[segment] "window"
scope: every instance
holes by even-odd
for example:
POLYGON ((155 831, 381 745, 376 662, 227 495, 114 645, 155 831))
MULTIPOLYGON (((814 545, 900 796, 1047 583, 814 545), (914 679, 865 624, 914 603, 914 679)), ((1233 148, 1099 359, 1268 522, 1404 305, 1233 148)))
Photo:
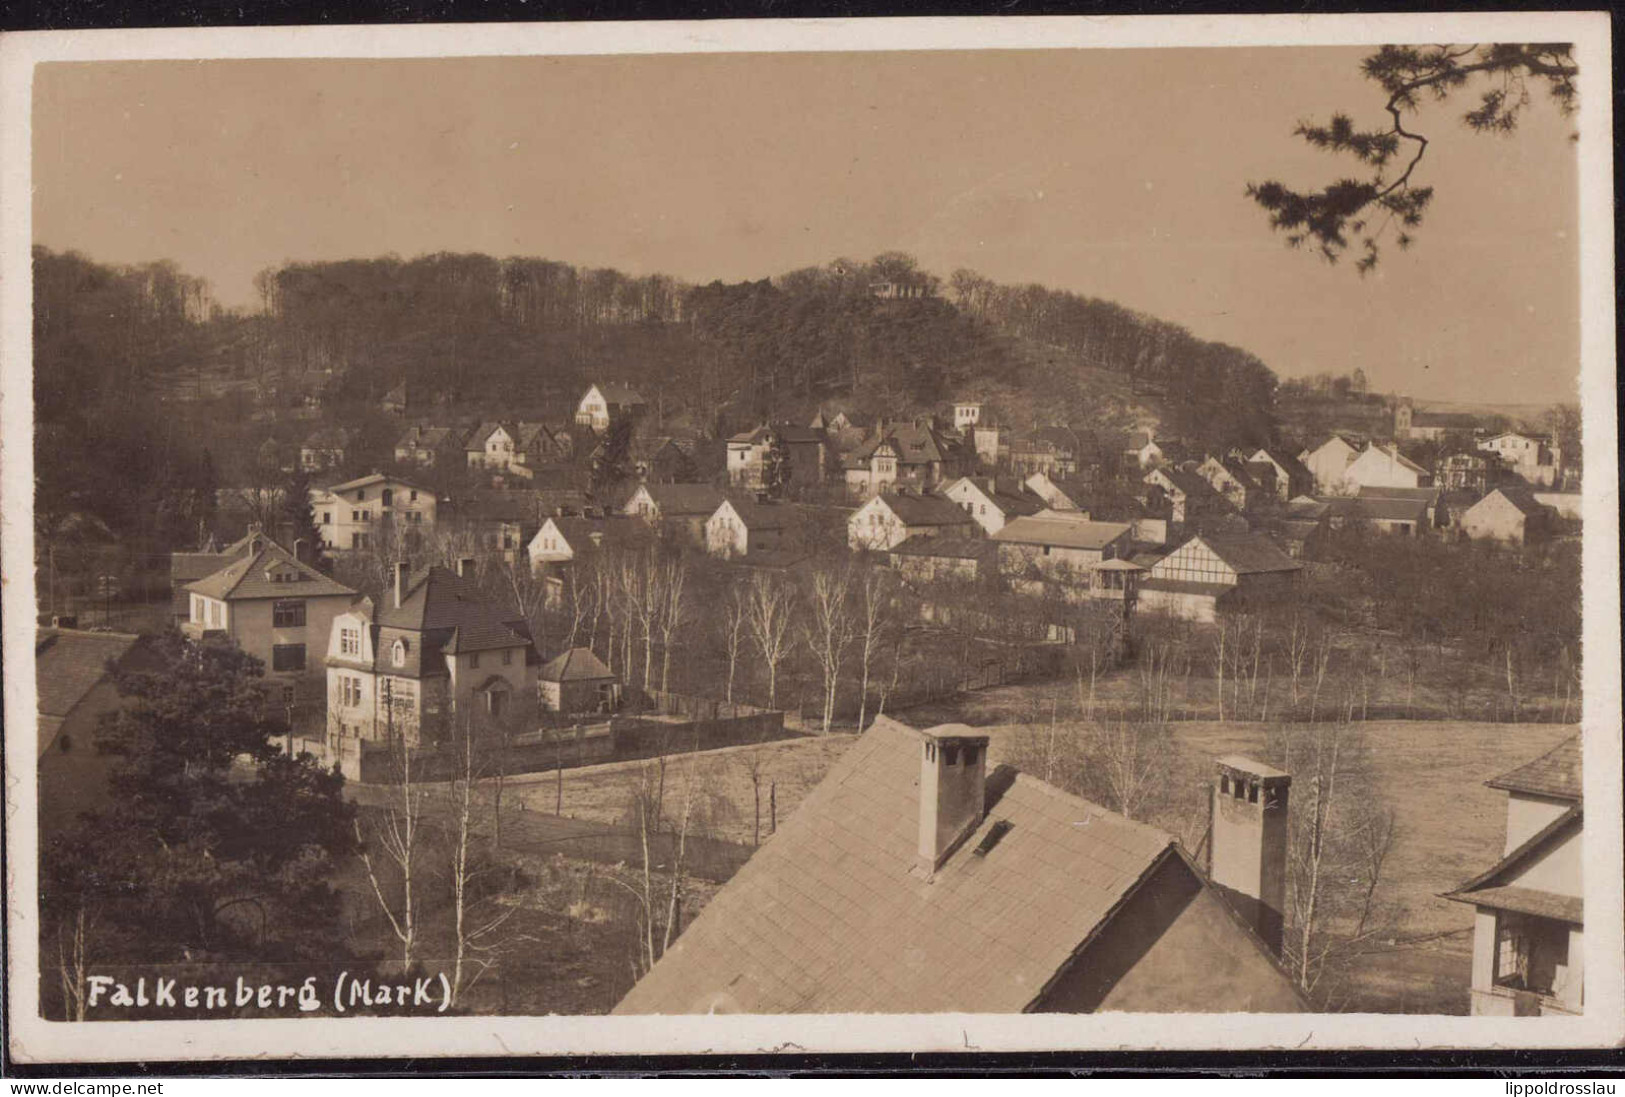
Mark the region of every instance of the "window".
POLYGON ((332 524, 332 511, 322 511, 322 524, 332 524))
POLYGON ((361 702, 361 679, 348 675, 340 677, 339 681, 341 694, 340 702, 343 707, 358 707, 361 702))
POLYGON ((284 599, 273 602, 273 628, 289 628, 304 627, 306 623, 306 605, 303 599, 284 599))
POLYGON ((306 646, 302 644, 273 645, 272 669, 276 672, 292 672, 305 670, 306 664, 306 646))
POLYGON ((513 659, 513 649, 504 649, 502 656, 502 662, 504 666, 511 666, 513 659))
POLYGON ((361 511, 352 509, 352 522, 357 522, 361 521, 361 511))
POLYGON ((191 610, 190 619, 195 622, 202 623, 205 619, 204 600, 200 597, 194 594, 191 598, 191 610))
POLYGON ((389 488, 385 488, 382 492, 381 499, 381 506, 385 508, 392 506, 393 502, 393 490, 389 488))
POLYGON ((358 533, 352 533, 352 538, 351 549, 357 549, 361 547, 361 539, 362 535, 358 533))
POLYGON ((360 630, 356 628, 340 628, 340 654, 354 656, 360 654, 360 630))
POLYGON ((358 502, 366 500, 366 490, 363 488, 357 490, 356 498, 358 502))
POLYGON ((480 655, 478 652, 470 653, 468 665, 470 669, 478 669, 480 665, 480 655))
POLYGON ((415 511, 410 512, 411 517, 410 518, 411 522, 420 524, 423 516, 421 512, 415 511))
POLYGON ((415 488, 409 491, 409 501, 414 502, 418 501, 418 492, 415 488))
POLYGON ((208 604, 209 624, 213 627, 220 627, 222 623, 222 607, 220 603, 211 601, 208 604))
POLYGON ((392 654, 392 661, 394 666, 399 667, 404 667, 406 660, 407 648, 404 640, 397 639, 393 645, 392 654))
POLYGON ((486 693, 487 707, 488 714, 494 718, 501 718, 506 708, 507 695, 505 691, 494 689, 486 693))

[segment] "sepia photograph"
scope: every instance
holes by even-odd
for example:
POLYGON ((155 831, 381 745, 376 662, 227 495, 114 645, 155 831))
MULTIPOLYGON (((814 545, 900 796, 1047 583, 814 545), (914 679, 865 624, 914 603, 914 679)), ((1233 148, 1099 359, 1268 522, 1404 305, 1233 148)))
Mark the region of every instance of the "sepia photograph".
POLYGON ((1622 1032, 1619 643, 1609 26, 1605 13, 1524 15, 906 20, 13 34, 4 45, 4 483, 9 1055, 23 1061, 762 1050, 1609 1046, 1622 1032))

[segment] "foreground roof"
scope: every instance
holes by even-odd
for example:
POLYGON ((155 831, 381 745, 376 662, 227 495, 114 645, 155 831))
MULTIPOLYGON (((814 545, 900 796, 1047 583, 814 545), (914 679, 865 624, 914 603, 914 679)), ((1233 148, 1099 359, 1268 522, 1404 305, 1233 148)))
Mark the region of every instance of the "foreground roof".
POLYGON ((1564 741, 1536 759, 1487 782, 1488 787, 1509 791, 1569 800, 1579 803, 1582 799, 1580 738, 1576 735, 1564 741))
POLYGON ((718 508, 725 497, 723 492, 707 484, 662 484, 648 483, 642 485, 654 501, 663 515, 710 515, 718 508))
POLYGON ((777 834, 765 843, 615 1009, 620 1014, 719 1012, 1020 1012, 1029 1008, 1141 880, 1166 859, 1178 856, 1172 837, 1003 766, 989 776, 987 816, 928 879, 916 874, 921 734, 883 716, 857 740, 777 834), (1009 825, 984 855, 976 851, 1000 821, 1009 825))
POLYGON ((355 596, 354 590, 321 573, 273 543, 267 543, 256 551, 187 586, 188 591, 213 598, 230 601, 263 598, 305 598, 327 596, 355 596))
POLYGON ((528 631, 516 616, 487 598, 477 585, 441 565, 432 565, 407 578, 400 607, 394 606, 392 594, 387 594, 375 617, 376 626, 425 634, 422 655, 425 669, 437 666, 429 656, 432 649, 448 654, 511 647, 529 643, 528 631))
POLYGON ((35 654, 38 692, 37 710, 43 716, 66 716, 79 702, 108 672, 108 664, 121 661, 140 640, 137 635, 111 632, 102 633, 67 629, 41 629, 37 631, 35 654))
POLYGON ((1301 570, 1301 564, 1289 556, 1261 533, 1203 533, 1200 538, 1221 560, 1239 574, 1250 574, 1301 570))
POLYGON ((539 678, 545 681, 569 681, 613 679, 615 675, 596 655, 590 648, 576 647, 568 650, 543 665, 539 672, 539 678))
POLYGON ((1580 924, 1584 922, 1582 897, 1518 884, 1526 869, 1561 843, 1577 837, 1583 828, 1583 810, 1577 803, 1507 854, 1496 865, 1443 896, 1453 900, 1501 910, 1508 910, 1580 924))
POLYGON ((958 505, 940 496, 923 496, 899 493, 877 495, 905 526, 949 526, 968 525, 973 522, 972 517, 958 505))
POLYGON ((1036 516, 1024 516, 1012 520, 991 536, 991 540, 1003 543, 1032 544, 1098 550, 1132 532, 1131 524, 1036 516))

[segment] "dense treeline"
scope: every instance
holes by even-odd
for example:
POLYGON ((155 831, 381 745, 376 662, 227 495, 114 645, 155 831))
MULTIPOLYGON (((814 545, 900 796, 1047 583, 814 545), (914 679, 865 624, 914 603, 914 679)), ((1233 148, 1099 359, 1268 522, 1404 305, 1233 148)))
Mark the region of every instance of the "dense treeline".
POLYGON ((208 357, 229 320, 218 315, 206 285, 167 262, 128 267, 100 265, 74 253, 57 254, 36 247, 33 258, 35 281, 34 346, 36 525, 46 549, 71 553, 104 542, 119 542, 130 553, 157 552, 195 539, 214 511, 215 472, 212 455, 163 412, 154 395, 155 378, 194 367, 208 357))

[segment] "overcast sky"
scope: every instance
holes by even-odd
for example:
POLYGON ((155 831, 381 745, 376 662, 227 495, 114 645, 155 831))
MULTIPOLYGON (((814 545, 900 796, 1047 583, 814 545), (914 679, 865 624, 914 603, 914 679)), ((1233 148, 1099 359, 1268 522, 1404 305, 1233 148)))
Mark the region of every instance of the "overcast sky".
POLYGON ((1432 140, 1423 172, 1436 201, 1409 254, 1392 247, 1371 277, 1287 249, 1242 188, 1267 176, 1307 185, 1349 173, 1351 164, 1303 147, 1292 126, 1345 108, 1366 124, 1380 121, 1381 93, 1358 75, 1359 49, 1281 48, 457 59, 453 60, 167 62, 40 65, 35 78, 35 241, 117 264, 167 258, 208 279, 225 304, 252 304, 254 272, 280 262, 455 250, 540 257, 700 281, 753 279, 835 259, 901 248, 942 276, 963 265, 1002 282, 1035 282, 1117 301, 1257 353, 1280 376, 1363 368, 1374 387, 1437 400, 1545 403, 1573 398, 1578 374, 1577 184, 1571 127, 1541 94, 1512 138, 1474 137, 1453 120, 1466 107, 1429 108, 1416 123, 1432 140))

